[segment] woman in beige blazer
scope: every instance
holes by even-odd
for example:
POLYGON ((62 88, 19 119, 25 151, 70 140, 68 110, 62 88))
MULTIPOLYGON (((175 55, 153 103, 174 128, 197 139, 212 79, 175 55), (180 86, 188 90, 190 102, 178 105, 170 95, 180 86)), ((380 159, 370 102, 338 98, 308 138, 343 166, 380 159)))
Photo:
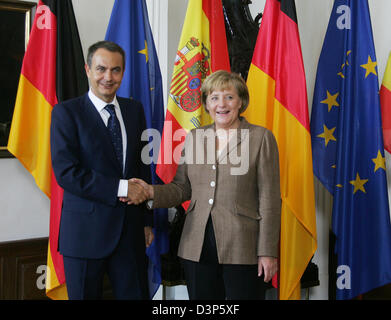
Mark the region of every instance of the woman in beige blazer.
POLYGON ((175 207, 186 201, 191 200, 188 209, 177 255, 182 258, 190 299, 264 299, 264 282, 269 282, 277 271, 278 262, 280 225, 280 192, 279 161, 277 145, 273 134, 265 128, 248 123, 240 114, 247 108, 249 101, 248 89, 244 81, 239 75, 225 71, 218 71, 207 77, 202 86, 202 103, 214 121, 214 124, 192 130, 186 137, 182 157, 173 181, 165 185, 147 185, 141 180, 133 180, 144 185, 153 201, 153 208, 164 207, 175 207))

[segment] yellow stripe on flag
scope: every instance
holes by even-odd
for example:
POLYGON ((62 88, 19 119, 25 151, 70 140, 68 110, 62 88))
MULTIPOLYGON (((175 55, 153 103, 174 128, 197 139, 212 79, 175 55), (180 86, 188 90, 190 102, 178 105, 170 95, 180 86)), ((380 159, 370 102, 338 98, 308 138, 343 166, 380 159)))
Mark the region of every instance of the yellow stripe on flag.
POLYGON ((386 87, 390 92, 391 90, 391 53, 390 55, 387 64, 386 69, 384 73, 384 76, 382 81, 382 85, 386 87))
POLYGON ((282 198, 280 259, 280 299, 300 299, 300 280, 306 268, 316 249, 316 227, 311 148, 311 139, 309 131, 275 98, 275 81, 252 63, 247 81, 250 94, 250 104, 244 115, 249 122, 265 127, 272 131, 276 138, 278 145, 280 157, 281 194, 282 198))
POLYGON ((50 243, 49 242, 48 249, 47 269, 46 278, 46 295, 50 298, 54 300, 68 300, 67 288, 65 283, 61 285, 60 284, 58 280, 52 260, 50 247, 50 243))
POLYGON ((32 83, 21 73, 12 124, 7 149, 19 159, 24 166, 33 176, 38 187, 50 198, 51 171, 47 169, 51 167, 50 144, 50 127, 52 106, 46 100, 42 93, 36 89, 32 83))
MULTIPOLYGON (((212 72, 206 69, 202 62, 202 58, 206 61, 210 69, 211 63, 211 48, 209 30, 209 21, 203 10, 202 1, 197 1, 191 0, 189 3, 181 36, 178 47, 178 52, 173 72, 172 88, 169 96, 167 109, 171 112, 182 128, 188 131, 194 128, 196 122, 200 125, 206 125, 211 123, 212 121, 209 115, 200 104, 201 99, 199 90, 190 90, 186 89, 188 81, 192 79, 192 74, 196 75, 200 69, 201 74, 205 71, 212 72), (179 106, 193 106, 198 103, 199 108, 191 112, 182 110, 179 106), (199 121, 194 122, 194 118, 199 121)), ((204 78, 208 74, 203 74, 204 78)))

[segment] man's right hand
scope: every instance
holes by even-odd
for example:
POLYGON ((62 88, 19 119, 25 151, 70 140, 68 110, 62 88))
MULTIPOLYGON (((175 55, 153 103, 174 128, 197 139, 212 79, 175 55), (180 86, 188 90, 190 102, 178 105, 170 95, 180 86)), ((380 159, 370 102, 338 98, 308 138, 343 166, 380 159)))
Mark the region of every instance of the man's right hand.
POLYGON ((143 202, 148 199, 148 193, 146 189, 141 185, 139 183, 133 182, 132 179, 128 180, 128 196, 120 199, 122 202, 126 202, 129 204, 135 204, 137 205, 143 202))
POLYGON ((129 184, 128 189, 128 197, 124 197, 120 198, 120 201, 125 202, 128 204, 139 204, 149 199, 153 199, 154 195, 153 187, 141 179, 133 178, 128 181, 129 184))
POLYGON ((143 187, 147 194, 149 200, 154 198, 154 193, 153 186, 146 183, 144 180, 136 178, 132 178, 131 181, 138 184, 139 185, 143 187))

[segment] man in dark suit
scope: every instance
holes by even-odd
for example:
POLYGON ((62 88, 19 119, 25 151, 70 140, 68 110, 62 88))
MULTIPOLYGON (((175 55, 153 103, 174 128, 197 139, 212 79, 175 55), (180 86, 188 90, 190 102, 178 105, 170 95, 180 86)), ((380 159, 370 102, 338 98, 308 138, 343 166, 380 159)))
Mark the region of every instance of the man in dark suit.
POLYGON ((103 275, 107 273, 116 299, 149 299, 147 276, 147 264, 145 250, 154 239, 151 226, 152 216, 141 202, 147 196, 142 188, 128 179, 135 177, 150 179, 150 168, 141 161, 141 152, 144 145, 141 139, 142 133, 146 128, 142 104, 132 99, 119 98, 116 94, 123 77, 125 65, 125 52, 116 43, 101 41, 91 46, 88 51, 86 71, 90 84, 90 91, 83 96, 60 103, 53 108, 51 124, 51 145, 52 165, 58 183, 64 190, 59 239, 59 249, 64 258, 65 275, 69 299, 100 299, 102 292, 103 275), (128 206, 119 201, 119 197, 127 197, 132 204, 128 206))

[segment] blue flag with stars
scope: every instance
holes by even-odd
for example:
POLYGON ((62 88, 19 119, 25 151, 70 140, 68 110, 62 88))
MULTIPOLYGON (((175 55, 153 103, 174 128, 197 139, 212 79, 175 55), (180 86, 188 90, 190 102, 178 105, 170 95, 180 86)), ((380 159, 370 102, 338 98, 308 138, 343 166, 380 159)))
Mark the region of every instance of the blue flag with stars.
MULTIPOLYGON (((121 86, 117 93, 119 96, 131 98, 142 102, 146 119, 147 128, 158 130, 161 137, 164 121, 164 109, 161 72, 149 22, 147 9, 145 0, 116 0, 113 7, 106 35, 106 40, 112 41, 118 44, 124 49, 126 54, 125 71, 121 86)), ((154 212, 154 233, 155 237, 150 247, 147 248, 147 254, 149 258, 149 268, 148 272, 149 280, 149 286, 151 297, 154 296, 162 281, 161 274, 161 260, 160 255, 166 253, 169 247, 168 240, 168 216, 167 209, 156 209, 154 212)), ((151 175, 153 184, 162 183, 156 174, 156 162, 151 163, 151 175)), ((154 152, 158 152, 160 146, 154 146, 154 152)))
POLYGON ((321 182, 333 196, 332 230, 336 237, 335 252, 338 260, 336 294, 337 299, 350 299, 391 282, 391 232, 381 120, 377 63, 374 46, 370 16, 367 0, 335 0, 318 65, 311 118, 311 130, 314 172, 321 182))

